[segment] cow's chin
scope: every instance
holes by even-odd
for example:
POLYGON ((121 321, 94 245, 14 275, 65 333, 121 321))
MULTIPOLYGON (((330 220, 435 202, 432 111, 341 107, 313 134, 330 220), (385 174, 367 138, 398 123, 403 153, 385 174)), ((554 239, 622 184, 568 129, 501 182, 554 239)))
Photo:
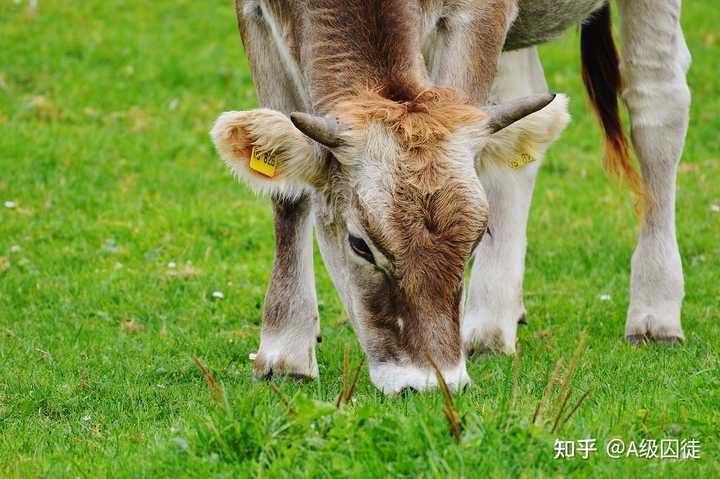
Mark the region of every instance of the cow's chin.
MULTIPOLYGON (((434 389, 439 385, 435 371, 430 367, 418 367, 411 365, 401 365, 392 363, 382 362, 380 363, 371 363, 369 367, 371 382, 386 395, 394 395, 406 391, 414 391, 419 392, 434 389)), ((466 368, 464 358, 458 365, 448 368, 443 368, 441 372, 444 380, 451 391, 460 390, 471 383, 466 368)))

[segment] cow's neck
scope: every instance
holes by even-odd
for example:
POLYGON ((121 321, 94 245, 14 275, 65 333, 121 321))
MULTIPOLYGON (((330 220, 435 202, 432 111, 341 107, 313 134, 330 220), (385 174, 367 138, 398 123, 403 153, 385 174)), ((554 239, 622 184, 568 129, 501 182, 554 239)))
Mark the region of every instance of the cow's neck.
POLYGON ((313 0, 308 2, 305 18, 306 22, 303 30, 307 33, 302 50, 311 103, 315 113, 326 113, 338 101, 365 89, 377 90, 385 97, 400 101, 413 99, 421 91, 430 85, 421 55, 414 2, 403 0, 313 0))

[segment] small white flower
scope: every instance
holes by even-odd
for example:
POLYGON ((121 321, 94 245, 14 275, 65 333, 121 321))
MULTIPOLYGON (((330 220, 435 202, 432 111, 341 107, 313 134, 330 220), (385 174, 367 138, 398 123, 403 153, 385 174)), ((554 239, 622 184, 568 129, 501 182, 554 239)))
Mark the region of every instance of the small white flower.
POLYGON ((220 291, 215 291, 212 293, 212 297, 216 299, 224 299, 224 293, 220 291))
POLYGON ((5 201, 4 204, 5 207, 11 209, 16 207, 17 206, 16 202, 12 201, 5 201))
POLYGON ((167 266, 170 269, 175 269, 177 266, 176 262, 172 261, 168 263, 167 266))
POLYGON ((90 415, 86 415, 81 418, 84 421, 90 421, 92 418, 92 416, 90 415))
POLYGON ((611 300, 611 296, 607 294, 603 294, 599 296, 599 299, 602 301, 609 301, 611 300))
POLYGON ((23 250, 22 249, 19 245, 12 245, 10 248, 10 252, 13 253, 17 253, 23 250))
MULTIPOLYGON (((715 212, 720 212, 720 205, 715 204, 711 204, 710 207, 710 211, 715 212)), ((7 207, 7 202, 6 205, 7 207)))
POLYGON ((181 449, 186 450, 190 447, 188 443, 184 438, 180 437, 176 437, 175 436, 174 441, 181 449))
POLYGON ((257 353, 253 352, 249 353, 249 357, 248 355, 250 361, 255 361, 256 357, 257 357, 257 353))
POLYGON ((166 387, 166 385, 164 384, 159 384, 156 386, 160 389, 165 389, 166 387))

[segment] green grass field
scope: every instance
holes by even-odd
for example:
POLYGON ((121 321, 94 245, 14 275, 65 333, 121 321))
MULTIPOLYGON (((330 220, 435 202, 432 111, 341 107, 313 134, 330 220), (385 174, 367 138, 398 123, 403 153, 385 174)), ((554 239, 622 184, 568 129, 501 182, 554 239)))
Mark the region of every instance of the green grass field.
POLYGON ((465 428, 458 446, 442 413, 443 399, 439 393, 384 398, 371 384, 365 367, 351 403, 336 412, 333 404, 341 388, 343 345, 349 344, 352 365, 363 356, 318 256, 316 270, 324 341, 318 349, 321 380, 306 385, 279 379, 276 386, 291 400, 292 414, 266 384, 252 384, 249 354, 257 349, 263 299, 273 254, 272 222, 268 199, 255 196, 233 180, 214 152, 207 131, 221 110, 254 108, 256 103, 230 0, 142 2, 138 0, 39 1, 35 10, 28 1, 0 1, 0 477, 159 477, 218 476, 423 477, 650 476, 710 477, 720 475, 720 393, 718 284, 720 267, 720 214, 710 207, 720 203, 720 144, 717 118, 720 113, 720 11, 712 0, 685 2, 683 24, 694 59, 689 78, 693 95, 691 127, 678 182, 678 233, 686 276, 686 297, 683 318, 687 341, 681 346, 628 346, 622 339, 627 301, 629 263, 637 231, 630 195, 601 171, 601 136, 588 110, 579 77, 579 35, 574 31, 541 51, 551 89, 570 94, 573 122, 551 150, 540 175, 530 220, 526 284, 529 325, 520 329, 520 360, 494 354, 471 358, 467 367, 475 384, 454 398, 465 428), (569 360, 584 329, 589 340, 570 385, 571 405, 590 387, 591 394, 560 432, 530 422, 557 358, 569 360), (698 439, 701 459, 609 459, 604 444, 610 439, 698 439), (555 439, 596 438, 598 451, 588 459, 553 459, 555 439), (225 402, 218 405, 192 355, 200 357, 224 388, 225 402))

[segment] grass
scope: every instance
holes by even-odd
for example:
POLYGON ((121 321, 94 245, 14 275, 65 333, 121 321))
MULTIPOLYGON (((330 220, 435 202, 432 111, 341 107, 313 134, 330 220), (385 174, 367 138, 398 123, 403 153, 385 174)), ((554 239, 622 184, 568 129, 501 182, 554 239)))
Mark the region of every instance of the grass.
MULTIPOLYGON (((720 407, 718 293, 720 215, 709 208, 720 201, 717 120, 720 109, 718 69, 720 12, 710 0, 684 2, 683 22, 694 61, 689 78, 694 97, 691 126, 678 183, 678 232, 687 281, 683 319, 687 341, 681 346, 629 346, 621 340, 627 303, 629 261, 637 231, 630 195, 600 170, 600 134, 586 107, 579 74, 579 39, 576 31, 541 49, 550 88, 570 94, 574 121, 550 153, 540 175, 530 220, 526 286, 529 325, 520 329, 520 358, 489 354, 468 362, 474 386, 451 399, 462 429, 458 445, 443 412, 447 401, 440 393, 384 398, 370 383, 365 367, 350 401, 335 409, 343 384, 343 346, 349 344, 349 363, 355 367, 363 356, 319 258, 316 269, 324 341, 318 349, 321 380, 307 384, 279 380, 276 385, 288 408, 267 384, 252 384, 248 354, 257 349, 263 296, 274 251, 270 205, 234 182, 213 151, 206 131, 220 111, 255 107, 254 93, 229 0, 155 2, 127 1, 39 2, 35 10, 26 0, 0 3, 0 202, 13 201, 15 208, 0 206, 0 476, 7 477, 367 476, 608 476, 716 476, 720 471, 720 407), (566 414, 588 388, 592 391, 563 427, 550 433, 553 417, 535 426, 531 419, 558 358, 569 364, 582 330, 587 332, 587 346, 564 390, 570 391, 566 414), (701 442, 700 460, 610 459, 604 451, 605 442, 614 437, 638 441, 644 438, 694 438, 701 442), (572 440, 596 437, 599 451, 589 459, 554 460, 554 439, 572 440), (205 375, 192 360, 194 354, 208 370, 205 375)), ((556 386, 545 411, 555 411, 561 398, 556 386)), ((556 379, 561 386, 567 368, 556 379)))

